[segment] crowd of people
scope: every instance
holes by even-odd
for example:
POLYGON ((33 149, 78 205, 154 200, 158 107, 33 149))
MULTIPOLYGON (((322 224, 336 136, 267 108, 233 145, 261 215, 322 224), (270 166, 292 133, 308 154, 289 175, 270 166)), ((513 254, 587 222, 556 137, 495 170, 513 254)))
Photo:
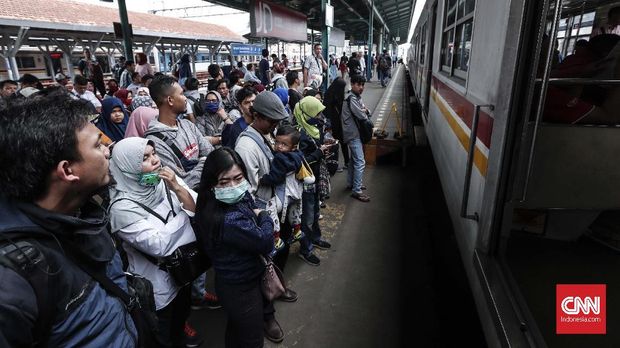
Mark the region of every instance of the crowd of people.
MULTIPOLYGON (((152 71, 142 53, 133 60, 120 61, 106 84, 99 80, 98 65, 87 49, 72 82, 60 73, 53 84, 44 88, 35 76, 26 74, 18 81, 1 82, 0 137, 2 167, 0 173, 0 278, 0 346, 27 346, 31 345, 113 347, 145 346, 146 337, 162 347, 198 346, 202 340, 187 322, 191 309, 224 307, 228 318, 225 337, 226 347, 262 347, 264 337, 276 343, 284 340, 284 332, 276 318, 274 305, 261 294, 261 277, 265 269, 262 256, 284 271, 292 244, 300 243, 298 256, 309 265, 319 266, 321 261, 313 249, 331 249, 331 244, 323 238, 320 222, 331 188, 330 177, 347 168, 348 189, 355 200, 370 202, 363 183, 365 162, 358 124, 371 116, 361 98, 366 80, 362 74, 351 73, 348 97, 344 78, 336 76, 324 94, 320 89, 328 65, 321 56, 319 44, 305 61, 303 74, 288 70, 287 56, 270 58, 266 49, 257 68, 250 63, 244 73, 243 63, 226 77, 217 64, 209 66, 208 92, 199 93, 199 81, 188 72, 187 56, 181 56, 172 76, 152 71), (213 265, 215 294, 206 291, 204 268, 183 283, 180 274, 193 272, 195 267, 178 266, 179 255, 206 255, 209 262, 199 263, 206 268, 213 265), (124 298, 138 298, 145 290, 124 272, 146 279, 152 288, 151 305, 140 302, 140 311, 124 298), (338 168, 338 152, 343 152, 345 168, 338 168)), ((295 303, 298 294, 288 287, 277 300, 295 303)))

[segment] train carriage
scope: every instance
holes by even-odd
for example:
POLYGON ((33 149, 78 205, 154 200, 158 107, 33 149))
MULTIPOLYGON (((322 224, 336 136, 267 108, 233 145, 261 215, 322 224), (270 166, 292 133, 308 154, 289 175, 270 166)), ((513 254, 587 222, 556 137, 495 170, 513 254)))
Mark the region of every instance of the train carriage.
POLYGON ((614 154, 619 138, 617 104, 620 100, 620 46, 617 41, 620 25, 620 1, 590 0, 523 0, 503 1, 481 0, 439 0, 426 2, 413 35, 407 63, 419 110, 438 170, 463 260, 489 346, 552 346, 571 347, 620 345, 620 333, 615 332, 599 317, 596 331, 597 335, 567 335, 556 302, 561 284, 597 284, 606 286, 607 319, 611 325, 620 311, 620 301, 614 298, 620 283, 615 271, 620 243, 620 197, 616 183, 620 172, 614 154))

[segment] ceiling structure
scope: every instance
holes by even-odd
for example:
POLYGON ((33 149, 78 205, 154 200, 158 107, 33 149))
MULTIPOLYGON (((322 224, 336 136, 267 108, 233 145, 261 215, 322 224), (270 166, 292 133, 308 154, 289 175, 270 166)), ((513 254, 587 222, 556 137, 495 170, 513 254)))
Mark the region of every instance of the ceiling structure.
MULTIPOLYGON (((344 31, 347 39, 354 38, 360 40, 368 39, 368 23, 371 7, 374 9, 374 28, 377 32, 384 28, 384 32, 389 41, 401 44, 406 42, 415 3, 415 0, 362 0, 331 0, 331 4, 334 8, 334 26, 344 31), (400 41, 395 39, 400 36, 400 41)), ((321 0, 268 0, 271 2, 305 14, 308 18, 308 28, 319 31, 322 29, 322 23, 321 0)), ((209 0, 209 2, 245 11, 249 11, 251 0, 209 0)))

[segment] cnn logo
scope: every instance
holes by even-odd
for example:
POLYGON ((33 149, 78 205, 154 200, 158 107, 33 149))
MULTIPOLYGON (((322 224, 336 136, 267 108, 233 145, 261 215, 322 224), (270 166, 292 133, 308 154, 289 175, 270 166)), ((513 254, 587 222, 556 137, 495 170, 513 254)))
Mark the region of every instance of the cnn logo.
POLYGON ((590 314, 590 310, 595 314, 600 314, 600 297, 586 297, 583 299, 579 297, 574 297, 570 296, 563 299, 561 303, 561 307, 564 313, 571 315, 575 315, 581 313, 586 314, 590 314))
POLYGON ((556 334, 606 334, 606 284, 556 284, 556 334))

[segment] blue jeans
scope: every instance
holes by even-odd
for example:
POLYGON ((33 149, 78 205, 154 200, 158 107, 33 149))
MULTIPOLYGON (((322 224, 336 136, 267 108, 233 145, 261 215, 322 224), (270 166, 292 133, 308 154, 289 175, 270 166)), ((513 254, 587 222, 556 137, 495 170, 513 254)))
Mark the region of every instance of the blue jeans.
POLYGON ((385 86, 387 82, 385 81, 388 79, 389 75, 387 71, 383 71, 382 73, 381 71, 381 76, 380 81, 381 79, 381 85, 384 86, 385 86))
POLYGON ((350 156, 350 162, 348 168, 348 175, 347 180, 348 186, 352 186, 352 192, 361 193, 361 190, 365 165, 363 146, 360 139, 358 138, 352 140, 347 144, 349 148, 350 156))
POLYGON ((195 300, 199 300, 203 299, 206 292, 205 288, 206 274, 207 273, 203 273, 196 279, 192 282, 191 289, 191 298, 195 300))
POLYGON ((320 241, 321 237, 321 230, 319 224, 320 207, 319 204, 319 193, 317 188, 316 190, 316 185, 313 185, 312 189, 304 189, 302 196, 302 217, 301 230, 305 235, 300 242, 300 253, 304 255, 308 255, 312 252, 313 248, 312 242, 320 241))

